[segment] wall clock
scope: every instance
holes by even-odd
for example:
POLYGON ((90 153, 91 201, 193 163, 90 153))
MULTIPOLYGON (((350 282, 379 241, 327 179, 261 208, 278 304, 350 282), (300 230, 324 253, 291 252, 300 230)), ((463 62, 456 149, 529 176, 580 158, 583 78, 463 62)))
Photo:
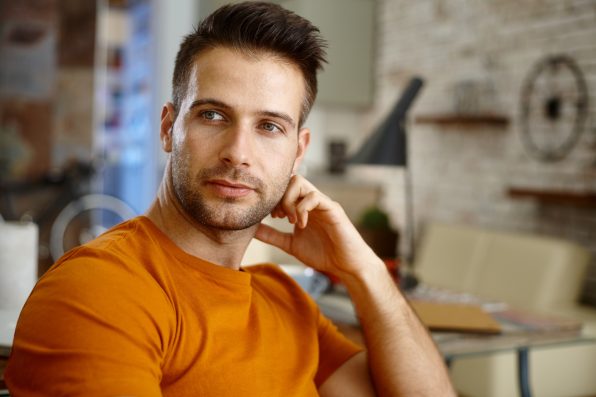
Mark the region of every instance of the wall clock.
POLYGON ((588 110, 588 90, 581 70, 573 59, 565 55, 547 56, 534 65, 523 84, 521 96, 521 124, 522 140, 528 153, 541 161, 555 161, 563 159, 575 146, 585 128, 588 110))

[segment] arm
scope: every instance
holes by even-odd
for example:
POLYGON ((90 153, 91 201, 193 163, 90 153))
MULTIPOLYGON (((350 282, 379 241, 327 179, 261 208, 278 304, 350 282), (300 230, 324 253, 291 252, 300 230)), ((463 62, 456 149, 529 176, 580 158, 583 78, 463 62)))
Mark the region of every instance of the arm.
POLYGON ((272 213, 272 217, 286 217, 296 226, 293 233, 282 233, 266 225, 260 225, 255 238, 280 248, 315 269, 337 275, 346 285, 359 315, 368 352, 368 360, 359 355, 349 360, 321 386, 321 395, 339 395, 337 388, 348 385, 360 388, 369 376, 362 371, 370 371, 378 395, 383 396, 450 396, 454 394, 445 365, 431 338, 391 279, 383 263, 365 243, 340 206, 324 195, 302 177, 294 175, 281 202, 272 213), (362 364, 368 361, 368 367, 362 364))

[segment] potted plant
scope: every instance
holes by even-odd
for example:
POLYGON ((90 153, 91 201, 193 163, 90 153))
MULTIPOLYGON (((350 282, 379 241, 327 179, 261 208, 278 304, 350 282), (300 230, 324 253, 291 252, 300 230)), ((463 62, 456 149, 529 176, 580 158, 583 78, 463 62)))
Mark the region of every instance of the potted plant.
POLYGON ((372 206, 365 210, 361 216, 356 226, 362 237, 378 256, 383 259, 394 260, 398 254, 397 250, 399 238, 399 233, 391 228, 388 215, 377 206, 372 206))

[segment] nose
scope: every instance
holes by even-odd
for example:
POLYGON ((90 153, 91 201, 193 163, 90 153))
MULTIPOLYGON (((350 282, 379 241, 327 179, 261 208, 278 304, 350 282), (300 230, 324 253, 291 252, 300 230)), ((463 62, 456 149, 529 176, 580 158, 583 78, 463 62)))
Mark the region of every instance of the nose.
POLYGON ((241 125, 234 125, 222 132, 222 139, 219 157, 221 161, 233 167, 246 167, 250 166, 251 152, 252 145, 251 142, 251 136, 249 128, 241 125))

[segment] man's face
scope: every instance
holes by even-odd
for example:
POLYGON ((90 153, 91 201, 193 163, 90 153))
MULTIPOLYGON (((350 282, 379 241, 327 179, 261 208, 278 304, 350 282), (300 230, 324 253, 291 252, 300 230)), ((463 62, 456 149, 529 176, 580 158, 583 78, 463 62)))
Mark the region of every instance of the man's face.
MULTIPOLYGON (((250 56, 225 48, 215 48, 204 52, 197 58, 190 78, 188 88, 172 130, 162 121, 162 142, 166 151, 171 152, 171 169, 174 192, 186 213, 204 226, 224 230, 238 230, 247 228, 258 223, 270 213, 285 192, 289 179, 298 166, 309 140, 309 130, 298 130, 298 122, 305 93, 304 79, 297 66, 266 53, 250 56)), ((168 106, 163 115, 173 118, 173 109, 168 106)))

